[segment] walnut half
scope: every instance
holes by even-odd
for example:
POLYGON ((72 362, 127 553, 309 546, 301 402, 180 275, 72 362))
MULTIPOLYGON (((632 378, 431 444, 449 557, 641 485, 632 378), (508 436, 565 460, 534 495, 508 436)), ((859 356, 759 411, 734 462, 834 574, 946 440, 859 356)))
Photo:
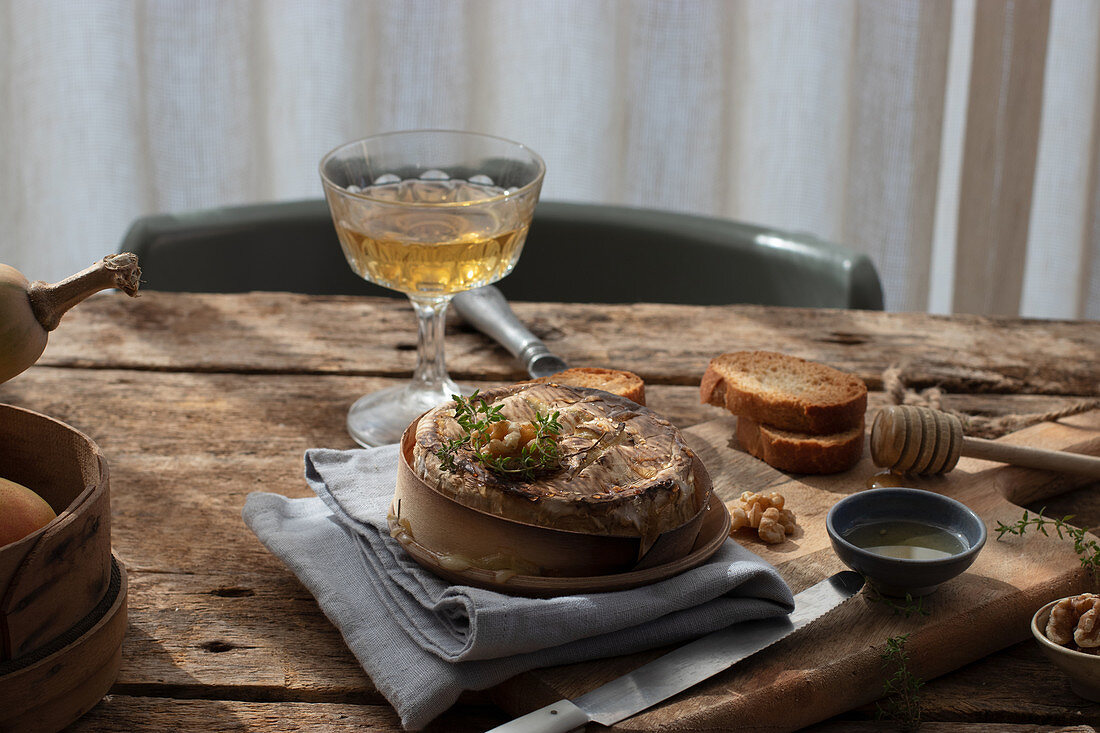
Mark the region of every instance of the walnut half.
POLYGON ((784 497, 775 491, 769 494, 750 492, 744 492, 739 499, 727 505, 731 515, 731 533, 745 527, 755 529, 759 538, 764 542, 770 544, 777 544, 785 541, 785 535, 793 533, 796 526, 795 514, 790 510, 784 508, 785 502, 784 497))
POLYGON ((537 433, 534 425, 530 422, 520 423, 507 420, 492 423, 488 427, 487 434, 478 434, 481 439, 487 441, 487 453, 494 457, 515 457, 520 455, 523 448, 535 438, 537 433))
POLYGON ((1046 637, 1057 644, 1088 653, 1100 653, 1100 596, 1090 593, 1086 593, 1061 600, 1052 609, 1045 630, 1046 637))

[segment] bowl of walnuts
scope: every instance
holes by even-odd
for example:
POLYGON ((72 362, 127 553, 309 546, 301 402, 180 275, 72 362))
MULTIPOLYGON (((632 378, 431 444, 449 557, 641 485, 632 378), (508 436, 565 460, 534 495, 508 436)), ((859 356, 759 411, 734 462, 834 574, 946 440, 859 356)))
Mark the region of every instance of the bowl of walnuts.
POLYGON ((1072 690, 1079 696, 1092 701, 1100 702, 1100 595, 1085 593, 1058 599, 1043 606, 1032 616, 1031 631, 1046 657, 1069 677, 1072 690))

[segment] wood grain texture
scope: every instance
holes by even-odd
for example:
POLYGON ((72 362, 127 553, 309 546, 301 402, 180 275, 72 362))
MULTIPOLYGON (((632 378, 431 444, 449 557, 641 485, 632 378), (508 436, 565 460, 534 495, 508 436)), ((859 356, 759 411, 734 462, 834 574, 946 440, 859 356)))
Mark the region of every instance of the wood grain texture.
MULTIPOLYGON (((322 703, 270 703, 230 700, 179 699, 113 694, 103 700, 101 704, 69 729, 70 733, 90 733, 102 731, 126 731, 130 733, 242 733, 252 731, 279 731, 283 733, 327 733, 338 730, 356 730, 374 733, 397 733, 402 730, 396 715, 388 706, 322 703)), ((497 710, 473 707, 462 707, 442 716, 425 729, 425 733, 479 733, 502 721, 497 710)))
MULTIPOLYGON (((862 377, 872 389, 879 389, 883 369, 892 364, 906 365, 905 376, 914 386, 940 385, 949 392, 1100 395, 1096 373, 1083 355, 1100 353, 1100 327, 1081 322, 750 306, 608 305, 515 303, 516 315, 571 365, 619 368, 638 373, 649 384, 697 384, 710 358, 725 351, 768 349, 824 362, 862 377)), ((308 373, 398 377, 411 375, 415 357, 415 320, 409 305, 393 299, 261 293, 214 295, 151 292, 134 301, 110 292, 95 296, 70 313, 52 337, 39 364, 87 368, 113 368, 252 373, 308 373)), ((512 356, 464 324, 453 313, 448 317, 447 362, 453 377, 513 382, 526 376, 512 356)))
MULTIPOLYGON (((277 730, 283 733, 324 733, 347 729, 384 733, 399 733, 401 729, 394 713, 388 707, 329 703, 261 703, 248 701, 177 699, 111 694, 96 708, 69 729, 70 733, 87 733, 125 730, 131 733, 161 733, 169 729, 180 733, 245 733, 277 730)), ((941 722, 926 722, 921 729, 924 733, 1094 733, 1097 728, 1085 723, 1072 725, 941 722)), ((442 716, 425 729, 425 733, 480 733, 507 720, 495 709, 460 705, 442 716)), ((807 733, 885 733, 898 730, 894 725, 870 721, 844 720, 812 727, 807 733)), ((728 728, 697 729, 717 733, 728 733, 728 728)))
MULTIPOLYGON (((379 731, 399 731, 395 717, 305 589, 248 531, 239 516, 245 497, 253 489, 307 497, 301 454, 310 447, 353 448, 343 428, 344 412, 354 399, 411 373, 414 320, 401 301, 257 294, 226 296, 149 293, 135 301, 111 294, 98 295, 70 313, 53 334, 43 362, 0 387, 0 400, 44 412, 83 430, 99 444, 111 463, 113 546, 130 571, 130 620, 116 692, 78 724, 77 730, 325 730, 352 724, 379 731)), ((516 303, 517 313, 573 364, 628 368, 646 377, 649 404, 684 428, 723 418, 721 409, 698 403, 697 381, 710 357, 727 350, 772 348, 853 370, 879 388, 883 369, 894 363, 907 363, 906 380, 916 386, 943 385, 949 407, 989 415, 1048 411, 1100 393, 1100 370, 1091 356, 1100 353, 1100 323, 735 307, 541 305, 516 303)), ((1082 705, 1056 670, 1026 641, 937 677, 924 688, 924 716, 936 730, 1055 730, 1061 725, 1100 725, 1100 706, 1082 705)), ((482 387, 523 376, 507 353, 451 318, 447 356, 453 372, 482 387)), ((1035 483, 1031 506, 1057 516, 1073 513, 1082 526, 1100 527, 1100 491, 1053 475, 1035 483)), ((472 694, 432 727, 437 730, 482 730, 508 717, 472 694)), ((789 561, 784 568, 796 584, 809 582, 831 562, 825 546, 801 538, 813 560, 802 573, 789 561)), ((820 730, 889 730, 873 723, 873 705, 846 712, 820 730)), ((585 666, 565 672, 579 690, 596 683, 606 671, 585 666)), ((776 481, 761 463, 744 468, 744 481, 776 481)), ((721 681, 698 693, 703 706, 722 694, 721 681)), ((525 686, 526 704, 554 691, 525 686)), ((871 393, 870 410, 887 403, 882 392, 871 393)), ((615 661, 624 671, 640 659, 629 657, 615 661)))

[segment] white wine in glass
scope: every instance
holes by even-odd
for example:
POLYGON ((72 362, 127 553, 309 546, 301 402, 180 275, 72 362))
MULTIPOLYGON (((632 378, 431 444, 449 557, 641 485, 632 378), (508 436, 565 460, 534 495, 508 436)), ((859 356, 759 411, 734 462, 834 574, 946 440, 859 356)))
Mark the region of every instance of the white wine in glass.
POLYGON ((419 320, 417 365, 411 383, 366 395, 353 404, 346 419, 349 433, 361 445, 370 446, 396 442, 409 423, 423 412, 463 391, 446 374, 443 344, 444 317, 448 303, 456 293, 493 283, 511 272, 523 248, 546 168, 539 156, 523 145, 491 136, 455 131, 426 130, 383 134, 343 145, 322 158, 321 177, 339 240, 351 269, 365 279, 408 295, 419 320))

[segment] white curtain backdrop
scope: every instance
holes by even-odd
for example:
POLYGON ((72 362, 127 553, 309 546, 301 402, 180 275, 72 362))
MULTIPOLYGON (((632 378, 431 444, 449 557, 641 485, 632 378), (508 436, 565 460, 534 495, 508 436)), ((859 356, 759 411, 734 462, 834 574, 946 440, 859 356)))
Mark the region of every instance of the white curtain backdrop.
POLYGON ((471 129, 520 140, 542 153, 549 167, 542 198, 662 208, 714 215, 816 234, 868 253, 879 268, 889 309, 1078 318, 1100 318, 1100 3, 1090 0, 248 0, 0 0, 0 259, 35 279, 57 280, 115 249, 132 220, 143 214, 322 196, 316 165, 323 154, 343 141, 388 130, 433 127, 471 129))

